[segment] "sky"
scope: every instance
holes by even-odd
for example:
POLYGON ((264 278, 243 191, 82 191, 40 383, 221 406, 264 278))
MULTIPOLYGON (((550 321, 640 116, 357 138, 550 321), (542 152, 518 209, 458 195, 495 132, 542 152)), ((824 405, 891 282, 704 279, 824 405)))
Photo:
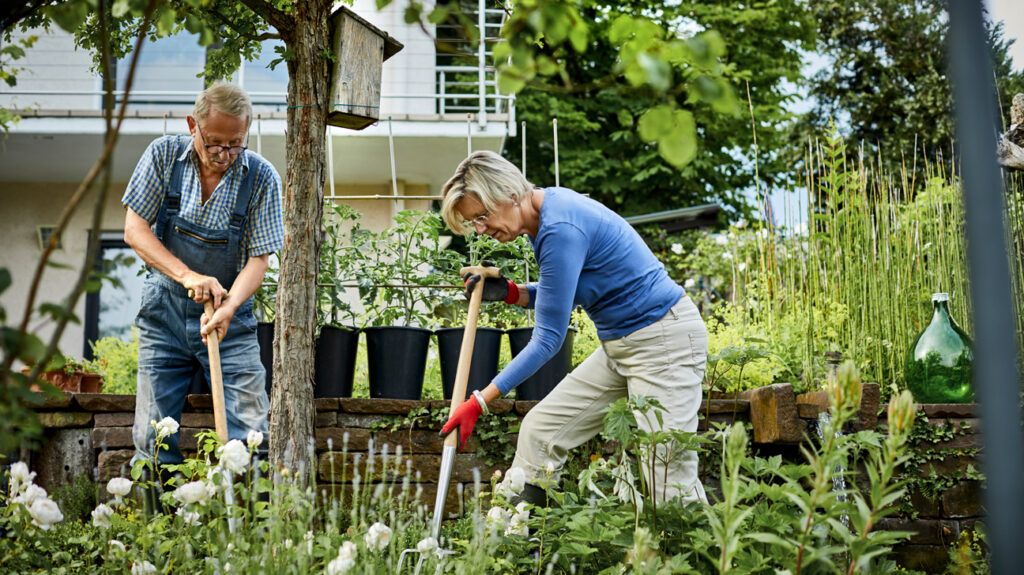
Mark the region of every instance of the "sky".
POLYGON ((1004 22, 1004 37, 1016 39, 1015 45, 1011 46, 1010 52, 1016 69, 1024 68, 1024 0, 986 0, 993 20, 1004 22))

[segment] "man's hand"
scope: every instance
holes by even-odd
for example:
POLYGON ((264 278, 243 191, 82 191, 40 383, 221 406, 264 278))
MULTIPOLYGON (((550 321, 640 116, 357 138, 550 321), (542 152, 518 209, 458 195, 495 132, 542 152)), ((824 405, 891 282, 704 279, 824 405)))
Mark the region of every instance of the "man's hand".
POLYGON ((208 341, 207 336, 215 330, 219 342, 224 340, 231 321, 236 310, 236 306, 233 305, 232 298, 228 297, 223 300, 222 305, 216 308, 212 318, 209 318, 204 311, 200 319, 200 332, 203 343, 207 345, 208 341))
POLYGON ((202 304, 208 299, 212 298, 215 309, 219 309, 223 300, 226 296, 227 292, 215 277, 202 275, 189 271, 182 284, 189 292, 190 297, 197 303, 202 304))
MULTIPOLYGON (((517 304, 520 295, 518 286, 506 277, 502 275, 497 278, 485 278, 482 299, 485 301, 502 301, 508 304, 517 304)), ((463 278, 465 289, 464 295, 466 299, 470 299, 475 288, 481 279, 480 274, 471 274, 467 273, 463 278)), ((481 267, 493 267, 492 263, 486 260, 481 263, 481 267)))

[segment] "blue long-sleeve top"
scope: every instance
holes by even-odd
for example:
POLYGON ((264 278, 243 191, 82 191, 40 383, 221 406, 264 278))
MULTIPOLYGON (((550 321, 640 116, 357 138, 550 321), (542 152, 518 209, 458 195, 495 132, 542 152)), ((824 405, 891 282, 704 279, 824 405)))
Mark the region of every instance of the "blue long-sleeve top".
POLYGON ((558 352, 566 335, 572 309, 577 305, 582 306, 596 326, 599 339, 606 341, 620 338, 660 320, 683 295, 683 289, 669 278, 664 268, 630 224, 606 207, 569 189, 552 187, 545 190, 537 235, 531 241, 540 269, 539 282, 528 286, 530 306, 536 308, 536 322, 530 342, 492 381, 504 395, 534 373, 558 352))

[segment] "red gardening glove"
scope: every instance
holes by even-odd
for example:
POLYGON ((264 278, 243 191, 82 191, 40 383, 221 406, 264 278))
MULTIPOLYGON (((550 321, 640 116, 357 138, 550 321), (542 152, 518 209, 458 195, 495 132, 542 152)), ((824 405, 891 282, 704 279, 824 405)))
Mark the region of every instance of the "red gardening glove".
POLYGON ((457 427, 459 428, 459 451, 463 450, 467 441, 471 435, 476 423, 482 412, 482 408, 479 403, 472 397, 460 404, 447 422, 441 429, 440 436, 446 436, 457 427))

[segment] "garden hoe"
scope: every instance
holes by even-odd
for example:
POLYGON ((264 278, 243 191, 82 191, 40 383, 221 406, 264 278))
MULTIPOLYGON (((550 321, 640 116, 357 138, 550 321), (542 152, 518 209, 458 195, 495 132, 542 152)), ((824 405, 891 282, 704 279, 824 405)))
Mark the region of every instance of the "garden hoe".
MULTIPOLYGON (((208 356, 210 367, 210 381, 216 434, 223 445, 229 441, 228 435, 221 364, 219 349, 219 337, 216 330, 212 330, 207 337, 208 356)), ((227 477, 228 485, 225 491, 226 501, 229 508, 234 505, 234 494, 229 473, 227 477)), ((212 319, 214 312, 213 302, 211 297, 204 302, 204 310, 208 318, 212 319)), ((230 532, 235 533, 236 522, 235 518, 229 516, 228 523, 230 532)), ((188 296, 193 297, 193 291, 189 289, 188 296)))
MULTIPOLYGON (((477 282, 469 303, 467 319, 462 341, 450 406, 449 418, 465 399, 475 341, 478 318, 483 295, 484 279, 500 277, 499 267, 470 266, 460 269, 460 276, 465 278, 468 274, 481 276, 481 281, 477 282)), ((458 439, 458 430, 456 427, 444 439, 437 491, 431 526, 431 536, 440 543, 440 531, 451 475, 454 465, 458 439)), ((402 552, 397 570, 401 572, 403 562, 407 554, 418 552, 418 549, 407 549, 402 552)), ((419 573, 426 558, 421 555, 416 565, 414 573, 419 573)), ((442 556, 453 553, 452 551, 438 550, 442 556)), ((438 571, 442 568, 439 564, 438 571)))

